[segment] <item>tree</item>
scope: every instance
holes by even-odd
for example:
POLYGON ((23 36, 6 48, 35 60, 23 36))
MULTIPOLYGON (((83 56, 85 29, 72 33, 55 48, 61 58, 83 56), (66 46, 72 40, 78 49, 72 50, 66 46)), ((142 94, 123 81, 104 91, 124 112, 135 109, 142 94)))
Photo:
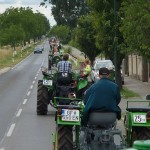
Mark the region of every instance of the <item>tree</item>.
POLYGON ((68 43, 68 42, 70 39, 70 31, 71 33, 70 28, 69 26, 62 25, 58 26, 59 25, 52 27, 52 28, 49 33, 49 36, 53 36, 53 35, 57 36, 58 39, 64 44, 68 43))
POLYGON ((148 58, 150 57, 150 1, 146 0, 127 0, 122 3, 122 6, 121 13, 124 15, 122 19, 122 23, 120 29, 120 30, 122 33, 125 40, 126 45, 126 51, 131 53, 136 53, 144 56, 148 58))
MULTIPOLYGON (((119 14, 117 20, 117 24, 115 23, 114 18, 114 1, 110 0, 104 0, 106 1, 100 0, 86 0, 89 8, 92 10, 92 15, 94 19, 93 21, 94 27, 95 32, 96 30, 95 38, 96 36, 96 44, 97 48, 101 49, 105 55, 106 58, 110 59, 114 62, 115 66, 116 76, 117 74, 116 82, 120 87, 120 88, 122 87, 121 78, 121 71, 120 71, 123 58, 125 57, 125 52, 123 52, 124 44, 124 40, 122 35, 119 31, 120 21, 121 20, 119 14), (116 54, 115 52, 115 41, 117 44, 116 54), (116 60, 114 56, 117 54, 117 63, 115 63, 116 60), (117 34, 117 35, 116 39, 115 37, 115 30, 117 34)), ((118 13, 121 4, 121 0, 117 0, 117 11, 118 13)))
MULTIPOLYGON (((2 34, 1 33, 0 43, 3 45, 7 43, 8 43, 9 39, 7 41, 6 37, 9 37, 11 33, 7 33, 7 31, 12 32, 12 34, 16 33, 16 36, 22 37, 22 39, 20 39, 26 43, 26 42, 30 43, 30 39, 36 39, 36 38, 40 39, 42 35, 46 34, 50 27, 49 22, 46 17, 42 14, 38 13, 33 13, 32 9, 28 7, 29 8, 22 8, 24 7, 19 8, 15 8, 11 7, 10 8, 6 10, 3 14, 0 15, 0 31, 2 34), (20 33, 17 32, 17 28, 18 26, 18 31, 20 31, 20 33), (14 31, 10 29, 12 29, 13 27, 14 31), (6 33, 6 34, 3 32, 4 30, 6 33), (21 35, 22 33, 22 36, 21 35)), ((16 38, 15 38, 15 42, 19 41, 16 39, 16 38)), ((13 38, 14 37, 10 38, 13 39, 13 38)), ((15 37, 15 35, 13 36, 15 37)), ((11 42, 13 42, 12 40, 11 42)))
POLYGON ((78 24, 78 25, 75 31, 76 31, 75 34, 75 41, 79 46, 79 47, 83 53, 84 52, 87 55, 92 62, 93 62, 96 56, 101 53, 100 49, 97 48, 95 44, 95 40, 96 30, 95 31, 92 25, 93 21, 93 20, 92 16, 88 15, 89 16, 83 16, 79 19, 78 24))
MULTIPOLYGON (((85 0, 50 0, 49 3, 51 3, 53 5, 52 8, 52 15, 53 15, 55 20, 57 23, 57 25, 66 25, 71 27, 69 28, 74 28, 76 27, 78 18, 82 15, 83 15, 87 14, 88 10, 86 5, 84 1, 85 0)), ((42 6, 46 4, 44 3, 49 0, 43 0, 45 1, 41 3, 42 6)))
POLYGON ((11 45, 11 46, 15 52, 16 50, 16 45, 20 44, 23 40, 25 36, 24 31, 20 25, 11 25, 10 27, 6 28, 5 29, 0 31, 0 40, 2 45, 11 45))

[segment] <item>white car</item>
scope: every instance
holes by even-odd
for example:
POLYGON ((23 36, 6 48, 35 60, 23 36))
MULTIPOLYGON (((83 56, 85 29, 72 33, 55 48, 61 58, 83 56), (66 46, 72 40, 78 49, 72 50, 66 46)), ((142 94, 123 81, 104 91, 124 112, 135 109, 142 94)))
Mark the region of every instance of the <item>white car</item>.
MULTIPOLYGON (((110 71, 110 76, 111 74, 110 78, 115 81, 115 68, 111 60, 104 60, 96 59, 93 66, 91 74, 91 78, 93 82, 97 82, 95 81, 99 80, 99 69, 103 67, 105 67, 109 69, 110 71)), ((122 85, 123 83, 124 85, 124 77, 122 73, 122 69, 121 72, 122 85)))
POLYGON ((114 66, 111 60, 99 60, 99 59, 95 61, 93 66, 92 69, 91 75, 92 81, 97 82, 95 81, 99 80, 99 69, 103 67, 104 67, 108 68, 112 73, 113 71, 113 77, 111 78, 114 78, 114 66))

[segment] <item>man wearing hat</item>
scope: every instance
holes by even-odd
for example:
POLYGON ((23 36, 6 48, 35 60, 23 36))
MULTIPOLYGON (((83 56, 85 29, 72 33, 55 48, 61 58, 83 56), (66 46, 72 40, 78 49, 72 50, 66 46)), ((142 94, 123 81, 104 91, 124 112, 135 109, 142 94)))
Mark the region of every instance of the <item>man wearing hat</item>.
POLYGON ((118 120, 121 119, 121 110, 119 106, 117 105, 119 104, 121 100, 120 91, 118 85, 111 80, 109 78, 110 73, 108 69, 106 68, 100 68, 99 72, 99 76, 100 80, 99 80, 90 87, 86 92, 84 96, 84 102, 85 106, 83 116, 82 123, 85 127, 87 125, 88 121, 88 116, 89 112, 97 110, 108 111, 116 112, 118 120))

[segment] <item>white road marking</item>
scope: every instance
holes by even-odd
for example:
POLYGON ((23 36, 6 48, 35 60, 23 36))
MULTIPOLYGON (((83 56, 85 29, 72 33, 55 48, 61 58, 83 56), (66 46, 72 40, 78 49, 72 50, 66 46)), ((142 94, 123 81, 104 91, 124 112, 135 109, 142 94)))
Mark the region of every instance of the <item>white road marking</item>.
POLYGON ((21 115, 22 109, 19 109, 18 114, 17 112, 16 117, 19 117, 21 115))
POLYGON ((7 137, 10 137, 12 134, 15 127, 15 124, 12 124, 10 127, 10 128, 7 134, 7 137))
POLYGON ((30 90, 27 94, 28 97, 31 93, 30 90))
POLYGON ((34 84, 35 82, 36 81, 31 82, 34 84))
POLYGON ((33 78, 36 79, 37 79, 37 77, 33 78))
POLYGON ((21 104, 26 104, 27 100, 28 99, 24 99, 23 103, 21 104))
POLYGON ((30 88, 31 90, 33 87, 33 85, 31 85, 30 88))
POLYGON ((36 78, 38 75, 39 74, 36 74, 36 78))
POLYGON ((0 150, 4 150, 4 148, 1 148, 0 150))

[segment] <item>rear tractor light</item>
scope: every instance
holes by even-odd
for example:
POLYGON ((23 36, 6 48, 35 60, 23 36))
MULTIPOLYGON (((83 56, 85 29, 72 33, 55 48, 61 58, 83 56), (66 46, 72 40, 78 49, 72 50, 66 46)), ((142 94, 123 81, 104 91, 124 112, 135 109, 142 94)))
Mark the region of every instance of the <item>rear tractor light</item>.
POLYGON ((146 115, 146 119, 149 120, 150 120, 150 111, 148 111, 146 115))
POLYGON ((60 116, 62 115, 62 109, 59 108, 57 112, 57 115, 60 116))

